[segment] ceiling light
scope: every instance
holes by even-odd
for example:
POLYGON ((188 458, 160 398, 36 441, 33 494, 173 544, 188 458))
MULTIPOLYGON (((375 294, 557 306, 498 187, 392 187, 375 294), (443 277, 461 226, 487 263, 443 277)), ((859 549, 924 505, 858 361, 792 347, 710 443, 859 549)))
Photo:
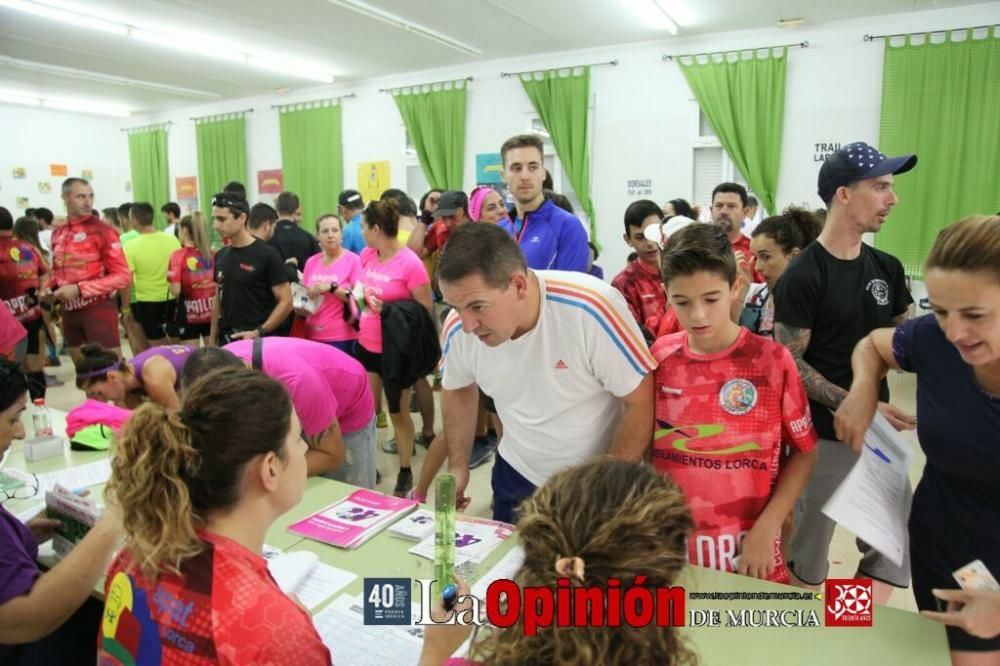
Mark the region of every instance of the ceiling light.
POLYGON ((345 8, 373 19, 404 30, 472 56, 481 56, 483 51, 451 37, 359 0, 326 0, 331 3, 345 8))
POLYGON ((129 117, 131 114, 131 110, 125 107, 117 105, 83 100, 57 99, 52 99, 42 98, 42 107, 46 108, 76 112, 81 113, 88 113, 121 117, 129 117))
POLYGON ((229 47, 200 41, 196 39, 186 39, 172 35, 136 28, 132 28, 129 33, 130 38, 158 46, 170 48, 176 50, 241 64, 245 64, 246 56, 242 53, 233 50, 229 47))
POLYGON ((677 25, 668 12, 662 0, 652 0, 653 3, 662 15, 661 24, 662 22, 664 28, 672 35, 676 35, 678 31, 678 27, 677 25))
POLYGON ((678 30, 678 26, 672 19, 661 4, 661 0, 621 0, 623 4, 627 6, 631 13, 646 26, 659 30, 665 30, 671 34, 677 34, 678 30))
POLYGON ((18 91, 0 90, 0 103, 10 103, 83 113, 89 113, 122 117, 127 117, 131 115, 131 110, 124 105, 87 100, 65 98, 59 97, 53 98, 43 95, 18 91))
POLYGON ((246 64, 256 68, 326 83, 333 83, 334 79, 333 75, 319 67, 264 55, 247 55, 246 64))
POLYGON ((125 25, 100 19, 26 0, 0 0, 0 6, 5 7, 70 24, 79 27, 89 28, 123 36, 127 35, 129 29, 125 25))
POLYGON ((777 27, 782 28, 796 28, 804 24, 805 20, 802 18, 792 18, 790 19, 782 19, 777 22, 777 27))
POLYGON ((0 6, 18 10, 71 24, 77 27, 92 28, 128 37, 144 42, 202 56, 326 83, 332 83, 334 78, 331 72, 322 66, 295 61, 264 53, 251 53, 236 45, 220 43, 213 38, 174 34, 138 27, 122 21, 111 21, 87 15, 88 9, 73 10, 71 5, 55 0, 44 2, 25 0, 0 0, 0 6))
POLYGON ((0 102, 7 103, 31 106, 38 106, 41 104, 41 100, 37 97, 21 93, 2 90, 0 93, 0 102))
POLYGON ((51 74, 65 77, 111 84, 134 88, 145 89, 196 98, 211 99, 222 99, 220 94, 176 86, 132 79, 71 68, 0 56, 0 67, 8 67, 14 69, 51 74))

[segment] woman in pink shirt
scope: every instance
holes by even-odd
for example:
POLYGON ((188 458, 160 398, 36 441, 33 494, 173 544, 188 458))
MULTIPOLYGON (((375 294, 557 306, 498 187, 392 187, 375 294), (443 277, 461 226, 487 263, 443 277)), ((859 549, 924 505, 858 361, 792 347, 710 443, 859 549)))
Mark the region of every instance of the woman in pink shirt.
POLYGON ((340 218, 332 214, 325 214, 317 222, 317 234, 323 252, 310 257, 306 262, 303 272, 303 285, 309 288, 309 294, 312 298, 323 297, 316 313, 299 313, 306 316, 307 339, 329 344, 349 354, 353 353, 354 342, 357 338, 357 332, 344 318, 344 308, 350 297, 350 291, 362 276, 361 262, 358 255, 344 249, 341 243, 342 231, 340 218))
MULTIPOLYGON (((367 307, 360 317, 360 330, 355 352, 358 359, 366 369, 376 402, 383 389, 382 339, 381 320, 382 304, 402 300, 415 300, 433 313, 429 278, 423 264, 414 252, 397 241, 399 210, 395 200, 371 202, 364 212, 361 230, 367 246, 360 254, 362 270, 361 282, 367 307)), ((398 446, 400 471, 394 491, 395 496, 404 497, 412 487, 412 473, 410 467, 414 444, 414 426, 408 410, 400 407, 409 405, 411 387, 387 383, 384 388, 398 446)))

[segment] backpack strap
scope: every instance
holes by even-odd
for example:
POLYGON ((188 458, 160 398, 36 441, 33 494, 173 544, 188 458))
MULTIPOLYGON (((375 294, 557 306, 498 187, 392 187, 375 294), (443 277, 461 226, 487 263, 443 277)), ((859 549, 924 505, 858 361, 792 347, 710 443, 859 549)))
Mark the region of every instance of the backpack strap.
POLYGON ((252 368, 263 373, 262 351, 263 353, 263 338, 259 336, 253 339, 252 360, 252 368))

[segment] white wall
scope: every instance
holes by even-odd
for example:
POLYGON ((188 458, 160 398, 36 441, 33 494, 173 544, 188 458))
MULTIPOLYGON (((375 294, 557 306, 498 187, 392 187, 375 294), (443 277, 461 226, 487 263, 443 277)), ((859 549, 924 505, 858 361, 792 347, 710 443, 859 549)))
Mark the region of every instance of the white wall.
MULTIPOLYGON (((878 141, 883 49, 881 41, 866 43, 861 38, 866 33, 882 34, 974 26, 997 21, 1000 2, 969 7, 867 18, 793 30, 767 29, 682 38, 661 42, 493 61, 464 67, 406 74, 353 84, 325 87, 284 97, 268 96, 203 106, 145 118, 131 119, 124 127, 171 119, 169 147, 172 192, 175 177, 198 173, 192 116, 254 108, 247 117, 249 188, 255 195, 257 170, 281 167, 277 112, 270 105, 354 92, 357 98, 343 101, 345 185, 354 186, 358 161, 390 159, 392 186, 407 188, 403 125, 391 97, 377 89, 473 75, 467 114, 465 188, 475 184, 475 154, 498 151, 503 139, 528 129, 533 110, 517 79, 500 79, 499 72, 547 68, 618 59, 620 66, 594 68, 592 75, 592 127, 591 160, 592 195, 599 224, 598 238, 605 248, 600 260, 609 279, 624 263, 628 250, 621 240, 621 216, 631 199, 625 190, 628 178, 652 178, 655 201, 691 196, 692 145, 697 127, 697 107, 676 63, 661 61, 661 55, 764 46, 809 40, 809 49, 790 49, 786 93, 786 109, 778 197, 779 206, 794 203, 820 204, 814 190, 817 171, 815 144, 825 142, 878 141)), ((120 146, 114 162, 128 164, 124 142, 108 140, 108 146, 120 146)))
POLYGON ((0 105, 0 205, 8 208, 15 217, 22 215, 24 206, 17 205, 18 197, 28 197, 27 207, 49 207, 57 216, 65 212, 60 196, 60 185, 65 176, 50 176, 50 164, 66 164, 69 176, 81 176, 84 169, 92 171, 96 208, 116 206, 130 198, 125 186, 129 179, 128 146, 125 134, 119 130, 121 119, 13 106, 0 105), (15 167, 23 167, 26 171, 25 179, 14 179, 12 172, 15 167), (40 193, 39 182, 49 183, 50 193, 40 193))

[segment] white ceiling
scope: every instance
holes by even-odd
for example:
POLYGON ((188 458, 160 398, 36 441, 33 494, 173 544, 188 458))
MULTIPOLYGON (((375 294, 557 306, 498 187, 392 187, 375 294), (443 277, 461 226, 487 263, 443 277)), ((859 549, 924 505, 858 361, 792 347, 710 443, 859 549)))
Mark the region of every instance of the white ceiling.
MULTIPOLYGON (((341 82, 507 57, 670 38, 669 34, 645 25, 628 6, 650 0, 367 0, 373 6, 480 49, 482 55, 470 55, 336 4, 334 0, 91 0, 85 4, 76 0, 88 12, 136 26, 201 37, 200 42, 223 48, 226 41, 251 51, 261 51, 325 66, 341 82)), ((0 6, 0 89, 122 102, 141 113, 269 93, 281 88, 301 89, 318 83, 58 22, 0 6), (76 72, 40 72, 31 63, 68 68, 76 72), (152 90, 143 83, 185 88, 190 92, 152 90)), ((774 26, 779 19, 803 17, 812 25, 840 19, 977 4, 971 0, 823 0, 767 0, 759 3, 740 0, 659 0, 681 26, 679 36, 774 26)), ((74 0, 58 0, 65 6, 74 0)))

